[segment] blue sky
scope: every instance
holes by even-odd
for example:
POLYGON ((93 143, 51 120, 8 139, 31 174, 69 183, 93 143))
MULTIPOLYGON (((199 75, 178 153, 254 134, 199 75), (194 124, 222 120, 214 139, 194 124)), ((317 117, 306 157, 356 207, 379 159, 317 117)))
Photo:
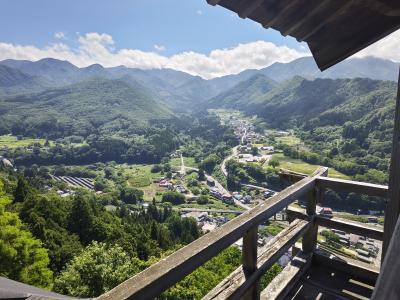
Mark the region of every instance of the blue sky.
POLYGON ((224 48, 258 40, 265 40, 273 42, 278 45, 286 45, 297 48, 301 45, 291 38, 283 38, 277 31, 264 29, 259 25, 249 20, 240 19, 237 15, 219 6, 214 7, 207 4, 205 0, 117 0, 113 1, 95 0, 70 0, 66 1, 54 0, 1 0, 0 5, 0 36, 3 41, 20 44, 31 44, 43 47, 54 41, 54 32, 64 32, 71 38, 75 37, 77 33, 97 32, 111 35, 120 48, 135 48, 147 51, 153 50, 153 45, 164 45, 166 49, 165 55, 170 55, 189 50, 203 53, 207 53, 216 48, 224 48))
POLYGON ((247 68, 259 68, 267 66, 276 61, 286 62, 309 54, 307 46, 289 37, 284 38, 274 30, 267 30, 250 20, 242 20, 235 14, 221 7, 208 5, 204 0, 56 0, 0 0, 0 59, 10 58, 35 60, 48 56, 68 60, 77 65, 84 66, 94 63, 100 63, 106 66, 122 64, 132 67, 149 68, 171 67, 208 78, 235 73, 247 68))

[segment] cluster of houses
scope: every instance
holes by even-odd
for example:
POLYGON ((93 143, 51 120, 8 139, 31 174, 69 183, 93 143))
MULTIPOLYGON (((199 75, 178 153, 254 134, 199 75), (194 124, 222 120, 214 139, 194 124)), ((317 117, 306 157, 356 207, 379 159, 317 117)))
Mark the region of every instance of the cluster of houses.
POLYGON ((241 194, 237 192, 233 192, 232 197, 237 200, 244 204, 250 204, 252 200, 252 197, 249 195, 244 195, 244 196, 241 194))
POLYGON ((218 188, 214 186, 215 187, 210 187, 210 194, 216 198, 224 202, 225 203, 229 204, 233 204, 234 202, 232 195, 228 193, 223 194, 218 188))
POLYGON ((210 215, 206 212, 202 212, 192 211, 194 212, 189 212, 181 215, 182 218, 188 218, 190 217, 195 219, 199 228, 201 228, 202 232, 205 233, 210 232, 226 223, 228 220, 226 217, 222 216, 212 216, 210 215))
POLYGON ((249 125, 245 120, 240 119, 235 116, 231 116, 229 120, 229 126, 233 128, 234 130, 234 134, 239 138, 241 138, 244 134, 248 132, 252 126, 253 125, 249 125))
POLYGON ((186 188, 181 184, 178 184, 174 185, 169 179, 163 178, 158 182, 159 187, 161 187, 166 188, 170 190, 174 190, 180 193, 186 193, 188 192, 186 188))
POLYGON ((373 259, 377 257, 379 253, 380 248, 376 245, 374 240, 361 236, 354 234, 348 234, 344 231, 332 229, 332 232, 339 236, 340 240, 338 241, 345 246, 348 247, 354 248, 357 253, 357 259, 366 262, 371 263, 373 259))
POLYGON ((247 143, 246 145, 242 145, 238 147, 238 154, 239 162, 244 163, 255 163, 264 162, 269 159, 270 155, 274 153, 275 150, 273 146, 258 146, 257 149, 257 153, 253 153, 253 147, 251 143, 247 143))

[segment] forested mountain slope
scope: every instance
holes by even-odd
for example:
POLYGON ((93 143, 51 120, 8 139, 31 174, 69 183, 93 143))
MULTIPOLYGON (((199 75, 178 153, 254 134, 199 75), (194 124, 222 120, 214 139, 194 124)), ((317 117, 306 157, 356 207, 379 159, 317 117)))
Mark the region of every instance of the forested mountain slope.
POLYGON ((25 73, 17 69, 9 67, 5 65, 0 65, 0 97, 5 97, 11 95, 19 94, 24 93, 29 93, 37 91, 41 91, 47 88, 50 84, 45 79, 37 76, 33 76, 25 73))
POLYGON ((111 80, 99 78, 94 78, 79 83, 38 93, 27 94, 0 100, 0 111, 1 115, 0 132, 36 136, 45 136, 51 134, 63 136, 74 134, 86 136, 88 132, 107 128, 116 130, 129 127, 143 127, 151 120, 167 118, 172 116, 170 110, 153 98, 147 90, 138 84, 129 84, 122 80, 111 80))
POLYGON ((279 85, 278 83, 264 75, 257 74, 245 81, 240 82, 230 89, 209 100, 205 105, 212 108, 231 108, 243 110, 244 108, 253 103, 256 103, 268 93, 279 85))
MULTIPOLYGON (((328 164, 350 175, 359 174, 365 174, 373 169, 383 172, 375 176, 372 181, 378 182, 385 182, 391 148, 392 133, 397 85, 392 81, 382 81, 363 78, 347 79, 322 79, 308 80, 301 77, 296 77, 281 84, 269 91, 263 92, 263 83, 268 84, 270 79, 257 76, 258 85, 254 84, 254 78, 240 84, 226 92, 216 97, 209 103, 209 107, 222 107, 239 109, 251 115, 256 115, 265 121, 268 127, 283 129, 295 129, 309 147, 317 153, 326 155, 331 161, 326 160, 322 157, 314 157, 313 163, 328 164)), ((292 155, 298 156, 299 154, 292 151, 292 155)), ((359 178, 365 180, 371 180, 370 178, 359 178)))
POLYGON ((12 82, 14 87, 10 89, 0 88, 0 97, 6 95, 15 95, 28 92, 36 92, 51 88, 60 87, 84 81, 93 77, 99 77, 107 79, 122 79, 128 82, 139 83, 158 95, 168 107, 177 112, 189 111, 202 105, 210 99, 230 89, 239 83, 247 80, 256 75, 263 75, 270 78, 274 81, 281 82, 291 79, 296 76, 301 76, 309 79, 322 78, 353 78, 360 77, 384 80, 396 80, 398 73, 398 64, 390 61, 371 57, 349 59, 323 72, 319 71, 315 63, 311 57, 303 57, 287 63, 275 63, 268 67, 258 70, 246 70, 238 74, 224 76, 207 80, 184 72, 170 69, 152 69, 146 70, 122 66, 107 68, 97 64, 82 68, 77 67, 69 62, 48 58, 33 62, 29 61, 9 60, 0 61, 0 66, 5 66, 19 71, 35 80, 36 84, 26 84, 22 86, 12 82))

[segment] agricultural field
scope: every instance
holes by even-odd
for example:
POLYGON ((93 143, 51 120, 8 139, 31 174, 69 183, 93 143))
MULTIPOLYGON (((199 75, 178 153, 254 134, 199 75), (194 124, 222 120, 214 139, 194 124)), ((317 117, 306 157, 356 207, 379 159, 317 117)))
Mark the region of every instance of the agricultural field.
POLYGON ((93 190, 94 190, 94 180, 91 178, 87 178, 68 176, 52 176, 53 179, 57 181, 61 181, 71 186, 77 187, 86 188, 93 190))
POLYGON ((116 172, 121 172, 123 177, 127 178, 127 182, 129 186, 137 188, 146 187, 152 184, 153 180, 162 176, 159 172, 157 173, 151 173, 151 169, 154 165, 134 165, 123 164, 115 166, 116 172))
POLYGON ((44 139, 26 138, 19 140, 16 136, 8 135, 3 135, 1 136, 0 137, 0 149, 7 148, 27 147, 28 146, 34 143, 39 143, 43 145, 46 141, 44 139))
POLYGON ((279 143, 285 144, 291 146, 293 146, 301 144, 301 140, 298 138, 292 135, 290 135, 286 136, 276 137, 275 140, 279 143))
MULTIPOLYGON (((307 174, 311 174, 319 167, 318 165, 310 164, 299 159, 294 159, 286 156, 285 157, 283 153, 277 153, 273 155, 273 158, 278 160, 280 164, 279 168, 285 169, 296 172, 307 174)), ((339 172, 332 168, 329 168, 328 176, 330 177, 344 179, 350 179, 350 177, 344 174, 339 172)))
MULTIPOLYGON (((183 157, 184 163, 186 167, 188 167, 197 168, 198 166, 193 157, 183 157)), ((172 158, 170 161, 171 166, 176 167, 180 167, 181 165, 181 158, 179 157, 175 158, 172 158)))

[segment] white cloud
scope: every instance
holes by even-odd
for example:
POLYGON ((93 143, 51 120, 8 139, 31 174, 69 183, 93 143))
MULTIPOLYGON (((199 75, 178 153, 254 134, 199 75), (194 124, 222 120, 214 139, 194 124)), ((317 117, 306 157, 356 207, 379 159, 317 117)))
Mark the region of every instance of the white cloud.
POLYGON ((65 39, 66 37, 65 33, 63 32, 56 32, 54 35, 55 38, 58 39, 65 39))
POLYGON ((359 52, 354 55, 354 57, 358 57, 373 56, 386 59, 392 60, 398 62, 400 61, 400 30, 397 31, 388 36, 372 45, 359 52))
POLYGON ((201 15, 203 14, 202 10, 198 10, 197 9, 196 14, 201 15))
POLYGON ((155 50, 161 52, 166 50, 166 47, 164 45, 160 45, 156 44, 153 46, 155 50))
MULTIPOLYGON (((116 49, 113 37, 107 34, 89 33, 78 36, 79 47, 73 49, 64 43, 56 43, 43 48, 39 48, 31 45, 21 45, 6 43, 0 43, 0 60, 7 59, 24 59, 33 61, 48 57, 69 61, 77 66, 82 67, 97 63, 107 67, 123 65, 128 67, 145 69, 160 68, 169 68, 183 71, 206 78, 212 78, 237 73, 247 69, 259 69, 270 65, 275 62, 287 62, 300 57, 310 55, 308 50, 298 50, 283 46, 278 46, 271 42, 259 41, 238 45, 234 47, 214 50, 207 54, 198 53, 191 51, 179 53, 168 57, 155 52, 147 52, 135 49, 116 49)), ((163 48, 159 45, 153 45, 158 47, 163 48)))

